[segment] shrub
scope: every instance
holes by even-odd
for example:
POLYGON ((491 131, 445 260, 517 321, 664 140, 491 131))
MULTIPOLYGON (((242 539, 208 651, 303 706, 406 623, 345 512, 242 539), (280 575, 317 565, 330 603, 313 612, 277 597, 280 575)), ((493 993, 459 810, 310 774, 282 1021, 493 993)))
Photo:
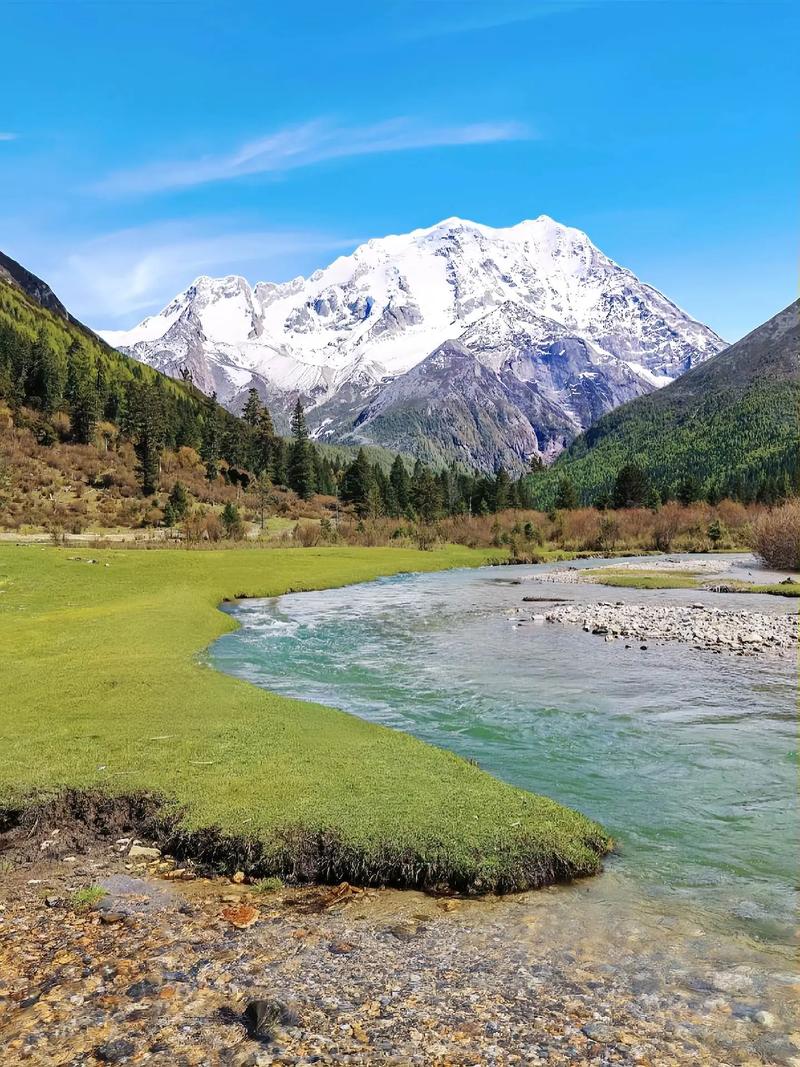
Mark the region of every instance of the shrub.
POLYGON ((245 535, 245 528, 237 507, 234 503, 228 502, 223 509, 221 519, 227 537, 233 540, 242 540, 245 535))
POLYGON ((320 543, 322 532, 319 524, 308 522, 298 522, 293 531, 293 540, 297 543, 304 547, 312 547, 320 543))
POLYGON ((780 569, 800 570, 800 500, 792 500, 758 517, 753 524, 751 534, 751 545, 755 554, 768 566, 780 569))

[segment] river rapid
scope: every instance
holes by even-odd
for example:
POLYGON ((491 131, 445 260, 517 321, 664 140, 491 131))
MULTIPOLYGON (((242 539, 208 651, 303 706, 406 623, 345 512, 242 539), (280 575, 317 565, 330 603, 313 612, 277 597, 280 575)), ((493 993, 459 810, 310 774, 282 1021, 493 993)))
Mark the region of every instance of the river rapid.
MULTIPOLYGON (((523 595, 562 597, 574 602, 687 603, 775 614, 796 613, 798 601, 752 594, 724 594, 686 590, 637 590, 535 580, 550 564, 400 576, 342 589, 241 602, 230 609, 242 628, 218 640, 211 653, 216 667, 274 691, 335 706, 476 759, 484 769, 514 784, 552 797, 603 822, 621 845, 601 876, 578 885, 468 905, 463 917, 484 952, 504 941, 535 954, 544 951, 613 974, 632 988, 638 983, 678 999, 698 1030, 728 1048, 733 1062, 748 1062, 741 1050, 763 1062, 792 1063, 795 1052, 790 1035, 799 1028, 793 1001, 798 824, 796 705, 797 667, 793 658, 717 656, 680 642, 633 644, 606 641, 576 627, 556 624, 520 625, 523 595)), ((754 571, 751 559, 740 559, 729 577, 754 571)), ((686 567, 716 558, 691 556, 686 567)))

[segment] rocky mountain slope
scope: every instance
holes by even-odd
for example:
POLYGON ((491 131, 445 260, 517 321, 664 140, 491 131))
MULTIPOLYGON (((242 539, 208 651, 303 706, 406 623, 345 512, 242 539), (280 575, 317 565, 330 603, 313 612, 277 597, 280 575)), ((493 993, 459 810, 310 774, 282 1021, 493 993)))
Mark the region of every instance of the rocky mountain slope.
POLYGON ((109 343, 175 377, 188 369, 197 385, 236 411, 253 385, 280 419, 299 395, 311 409, 310 421, 317 437, 333 441, 374 442, 444 459, 460 458, 489 471, 501 463, 520 470, 534 454, 553 457, 601 414, 674 378, 723 348, 722 339, 598 250, 585 234, 542 216, 502 230, 452 218, 427 229, 370 241, 306 279, 250 286, 242 277, 199 278, 158 313, 131 330, 104 333, 109 343))

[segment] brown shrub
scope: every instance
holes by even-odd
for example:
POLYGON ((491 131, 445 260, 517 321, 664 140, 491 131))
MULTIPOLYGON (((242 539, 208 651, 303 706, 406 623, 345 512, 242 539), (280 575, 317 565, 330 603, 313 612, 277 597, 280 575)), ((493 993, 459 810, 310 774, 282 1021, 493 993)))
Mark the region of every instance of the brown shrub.
POLYGON ((293 531, 293 541, 303 547, 312 547, 318 545, 322 538, 319 524, 308 522, 298 522, 293 531))
POLYGON ((751 545, 755 554, 768 566, 779 569, 800 570, 800 500, 792 500, 759 516, 752 525, 751 545))

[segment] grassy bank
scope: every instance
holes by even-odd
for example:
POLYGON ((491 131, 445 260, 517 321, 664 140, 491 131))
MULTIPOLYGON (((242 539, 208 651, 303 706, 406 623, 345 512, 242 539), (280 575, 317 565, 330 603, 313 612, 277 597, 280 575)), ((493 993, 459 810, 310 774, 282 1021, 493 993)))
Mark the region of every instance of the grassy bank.
POLYGON ((514 889, 595 871, 610 842, 598 825, 553 802, 503 784, 457 756, 340 712, 271 694, 212 670, 198 654, 234 622, 216 608, 223 598, 330 587, 409 570, 432 570, 485 563, 488 554, 456 547, 430 552, 390 549, 331 549, 170 552, 129 550, 84 552, 37 546, 0 546, 0 641, 4 695, 0 717, 0 802, 8 809, 69 788, 129 796, 143 790, 167 797, 166 817, 179 817, 171 839, 202 852, 211 842, 219 853, 250 863, 256 872, 413 885, 514 889))
POLYGON ((608 567, 585 570, 586 577, 598 584, 611 587, 642 589, 694 589, 701 591, 710 589, 725 592, 757 593, 787 597, 800 597, 800 583, 782 583, 760 584, 739 580, 712 580, 705 574, 689 569, 685 570, 663 571, 631 568, 621 571, 608 567))

